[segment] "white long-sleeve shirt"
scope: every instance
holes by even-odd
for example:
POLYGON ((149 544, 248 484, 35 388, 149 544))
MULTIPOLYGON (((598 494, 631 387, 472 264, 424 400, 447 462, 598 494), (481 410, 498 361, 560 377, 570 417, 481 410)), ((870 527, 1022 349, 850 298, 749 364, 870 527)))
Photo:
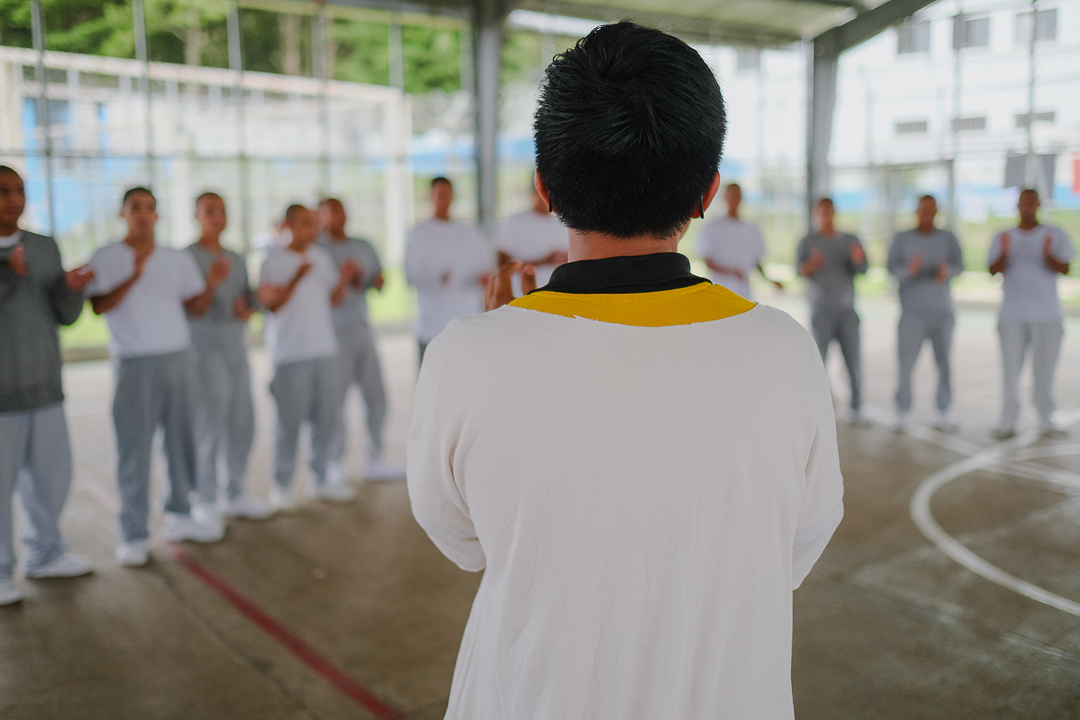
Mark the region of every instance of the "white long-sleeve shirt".
POLYGON ((574 295, 541 291, 491 313, 455 320, 429 348, 419 379, 408 446, 408 484, 415 517, 444 554, 465 570, 485 572, 463 637, 446 718, 477 720, 616 718, 621 720, 791 718, 792 593, 814 565, 842 517, 842 487, 830 390, 816 346, 804 329, 783 312, 750 303, 706 282, 689 288, 642 294, 574 295), (732 316, 700 323, 718 305, 745 304, 732 316), (624 325, 626 316, 666 327, 624 325))
POLYGON ((476 228, 454 221, 445 221, 432 218, 418 224, 408 233, 405 260, 406 279, 418 290, 418 314, 416 328, 418 340, 428 343, 443 330, 450 321, 459 316, 476 314, 483 311, 483 289, 480 284, 481 276, 494 268, 493 253, 476 228), (450 276, 447 282, 442 281, 447 272, 450 276))

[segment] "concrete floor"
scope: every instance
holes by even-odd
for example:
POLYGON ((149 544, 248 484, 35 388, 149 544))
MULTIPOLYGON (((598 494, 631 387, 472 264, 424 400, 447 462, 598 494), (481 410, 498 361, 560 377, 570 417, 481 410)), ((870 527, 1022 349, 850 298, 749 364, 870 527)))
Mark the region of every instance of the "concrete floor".
MULTIPOLYGON (((440 718, 445 706, 456 650, 480 576, 460 571, 436 551, 412 520, 404 483, 362 484, 358 502, 344 507, 308 502, 299 511, 261 523, 233 522, 226 540, 212 545, 185 544, 179 556, 159 542, 150 567, 132 570, 115 566, 114 448, 109 410, 112 379, 107 362, 72 364, 64 369, 77 475, 63 525, 74 550, 93 557, 98 572, 74 581, 22 581, 28 596, 24 604, 0 609, 0 719, 86 718, 440 718)), ((862 718, 1080 718, 1080 618, 977 576, 937 549, 915 526, 908 506, 922 481, 988 447, 998 407, 998 362, 992 313, 966 310, 959 318, 955 355, 957 410, 963 431, 950 439, 919 427, 901 436, 882 423, 863 431, 841 424, 839 439, 846 486, 847 515, 823 558, 795 597, 794 687, 799 720, 862 718)), ((944 531, 996 567, 1068 601, 1080 601, 1080 443, 1033 441, 1035 447, 1055 447, 1056 457, 1017 460, 1004 469, 994 458, 942 485, 929 508, 944 531)), ((893 391, 895 304, 877 300, 862 305, 867 397, 878 417, 886 421, 893 391)), ((382 337, 381 348, 391 399, 388 455, 403 461, 416 351, 410 337, 382 337)), ((267 494, 273 411, 266 388, 269 370, 264 353, 253 351, 259 432, 250 470, 250 487, 255 495, 267 494)), ((1058 405, 1065 411, 1080 407, 1080 321, 1070 319, 1060 370, 1058 405)), ((929 419, 933 377, 927 352, 917 370, 915 418, 929 419)), ((779 295, 764 299, 806 320, 801 298, 779 295)), ((830 359, 839 407, 846 405, 847 389, 837 358, 830 359)), ((351 470, 359 474, 361 433, 352 431, 351 470)), ((352 402, 352 429, 359 428, 359 410, 352 402)), ((1002 459, 1017 458, 1028 437, 1002 459)))

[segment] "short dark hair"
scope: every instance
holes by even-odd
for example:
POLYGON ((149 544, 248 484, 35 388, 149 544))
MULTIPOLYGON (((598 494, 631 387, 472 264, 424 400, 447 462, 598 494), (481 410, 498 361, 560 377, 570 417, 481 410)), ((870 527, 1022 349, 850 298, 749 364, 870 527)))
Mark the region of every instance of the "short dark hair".
POLYGON ((123 208, 131 197, 137 194, 143 193, 149 195, 156 202, 156 198, 153 193, 148 187, 142 186, 136 186, 130 188, 123 194, 121 206, 123 208))
POLYGON ((344 207, 343 202, 339 199, 335 197, 325 197, 320 200, 318 204, 318 208, 321 208, 331 203, 336 203, 344 207))
POLYGON ((918 202, 920 203, 925 200, 930 200, 935 202, 936 205, 937 201, 936 197, 931 194, 924 194, 918 198, 918 202))
POLYGON ((1030 193, 1034 194, 1037 199, 1041 199, 1039 193, 1037 189, 1028 187, 1030 188, 1025 188, 1021 189, 1018 198, 1026 193, 1030 193))
POLYGON ((565 224, 578 231, 596 231, 620 237, 648 235, 671 237, 680 231, 699 208, 718 170, 726 128, 725 103, 713 72, 697 52, 681 40, 660 31, 627 22, 599 26, 569 50, 555 57, 545 73, 534 123, 537 170, 548 191, 552 209, 565 224))
POLYGON ((309 210, 304 204, 294 203, 289 205, 285 212, 284 216, 285 222, 291 223, 295 218, 297 213, 302 210, 309 210))
POLYGON ((212 191, 205 191, 196 197, 194 205, 196 210, 197 211, 202 200, 209 198, 216 198, 220 200, 224 203, 224 199, 219 193, 212 191))
POLYGON ((828 196, 824 196, 817 199, 815 203, 815 207, 820 206, 826 203, 835 208, 835 204, 832 198, 828 196))
POLYGON ((445 183, 453 189, 453 184, 451 180, 444 176, 437 176, 433 177, 430 183, 430 187, 433 188, 436 184, 441 183, 445 183))
POLYGON ((0 164, 0 174, 8 173, 13 174, 21 179, 23 179, 19 172, 12 167, 4 164, 0 164))

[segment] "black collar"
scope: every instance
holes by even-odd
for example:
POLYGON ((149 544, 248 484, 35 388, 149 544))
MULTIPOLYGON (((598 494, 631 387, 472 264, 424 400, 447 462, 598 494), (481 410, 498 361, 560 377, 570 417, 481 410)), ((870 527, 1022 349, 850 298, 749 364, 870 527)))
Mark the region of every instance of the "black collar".
POLYGON ((710 281, 692 274, 689 259, 678 253, 668 252, 637 256, 621 256, 601 259, 570 262, 555 268, 548 284, 538 290, 577 294, 616 294, 654 292, 683 288, 710 281))

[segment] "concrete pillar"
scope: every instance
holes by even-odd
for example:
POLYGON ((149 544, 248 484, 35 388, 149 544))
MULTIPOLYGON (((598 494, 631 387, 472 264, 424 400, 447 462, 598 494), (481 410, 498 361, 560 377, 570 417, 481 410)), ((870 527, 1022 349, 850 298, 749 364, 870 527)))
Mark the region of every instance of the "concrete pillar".
POLYGON ((493 238, 497 207, 497 174, 498 160, 497 153, 501 50, 503 39, 503 28, 508 11, 503 0, 477 0, 473 22, 473 57, 476 119, 474 148, 477 173, 477 214, 478 224, 489 239, 493 238))
POLYGON ((836 96, 839 54, 825 52, 816 40, 811 47, 809 62, 807 126, 807 161, 806 176, 807 228, 812 228, 812 206, 816 199, 828 194, 832 188, 828 158, 836 96))

